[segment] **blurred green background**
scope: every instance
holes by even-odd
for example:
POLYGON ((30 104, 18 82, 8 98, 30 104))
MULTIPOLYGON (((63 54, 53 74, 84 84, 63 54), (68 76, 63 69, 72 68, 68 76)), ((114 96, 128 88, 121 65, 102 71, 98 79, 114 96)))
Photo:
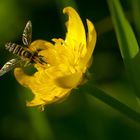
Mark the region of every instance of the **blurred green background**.
MULTIPOLYGON (((2 77, 0 77, 0 139, 3 140, 126 140, 135 140, 140 138, 140 124, 132 120, 101 101, 88 94, 80 94, 80 92, 72 92, 68 98, 63 102, 46 107, 44 112, 40 112, 37 108, 30 108, 26 107, 26 100, 29 100, 29 96, 31 92, 18 84, 13 75, 13 70, 2 77)), ((66 31, 65 26, 66 16, 62 14, 62 11, 65 6, 73 6, 78 12, 86 26, 85 18, 89 18, 94 24, 97 31, 97 42, 95 50, 93 63, 90 69, 91 76, 96 86, 107 92, 112 96, 118 99, 138 111, 133 89, 129 81, 120 52, 117 41, 106 0, 87 0, 85 1, 79 0, 5 0, 0 0, 0 68, 7 61, 14 56, 4 49, 4 44, 9 41, 20 43, 23 30, 25 25, 28 20, 32 20, 33 30, 33 40, 40 39, 50 40, 53 38, 64 38, 66 31)), ((140 19, 133 17, 134 12, 139 13, 138 5, 132 4, 132 0, 120 0, 121 3, 125 12, 126 16, 131 24, 136 34, 138 42, 140 41, 139 37, 140 33, 135 23, 140 24, 140 22, 134 22, 140 19)))

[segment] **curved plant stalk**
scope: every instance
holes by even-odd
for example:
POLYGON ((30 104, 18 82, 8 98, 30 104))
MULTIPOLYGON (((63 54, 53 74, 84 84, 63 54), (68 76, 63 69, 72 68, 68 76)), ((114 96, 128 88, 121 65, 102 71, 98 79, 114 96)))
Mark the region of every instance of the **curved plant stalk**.
POLYGON ((79 92, 82 93, 87 93, 95 97, 108 105, 117 110, 125 115, 129 118, 140 123, 140 113, 134 110, 125 104, 121 102, 115 98, 111 96, 105 92, 99 89, 90 82, 92 81, 89 81, 89 82, 79 88, 79 92))

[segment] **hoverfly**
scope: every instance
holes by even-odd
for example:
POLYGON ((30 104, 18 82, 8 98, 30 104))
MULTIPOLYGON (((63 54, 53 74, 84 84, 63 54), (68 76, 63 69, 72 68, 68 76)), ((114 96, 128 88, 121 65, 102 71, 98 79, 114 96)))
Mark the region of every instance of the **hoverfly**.
POLYGON ((5 48, 10 52, 20 57, 20 60, 19 58, 15 58, 10 60, 4 64, 4 65, 0 70, 0 76, 1 76, 6 73, 12 69, 18 64, 22 61, 26 61, 28 65, 28 63, 29 63, 33 64, 37 62, 41 64, 45 63, 42 58, 42 56, 40 56, 39 57, 38 52, 42 50, 38 50, 34 52, 29 49, 30 43, 31 45, 32 33, 32 26, 31 21, 28 21, 25 27, 22 35, 22 39, 23 45, 17 45, 19 44, 9 42, 5 44, 5 48))

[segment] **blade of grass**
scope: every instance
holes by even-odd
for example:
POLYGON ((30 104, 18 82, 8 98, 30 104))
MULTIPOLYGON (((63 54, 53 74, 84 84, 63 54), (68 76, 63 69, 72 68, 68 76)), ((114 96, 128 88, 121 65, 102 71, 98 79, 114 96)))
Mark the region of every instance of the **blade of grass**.
MULTIPOLYGON (((137 34, 140 40, 140 1, 138 0, 133 0, 129 2, 132 2, 130 3, 132 7, 133 18, 134 20, 134 24, 137 34)), ((140 43, 140 42, 139 41, 139 43, 140 43)))
POLYGON ((116 34, 120 49, 123 60, 127 71, 131 81, 136 91, 136 94, 139 98, 140 96, 140 85, 139 87, 140 79, 140 58, 139 47, 136 38, 132 29, 124 14, 120 3, 119 0, 107 0, 109 8, 111 15, 115 30, 116 34))

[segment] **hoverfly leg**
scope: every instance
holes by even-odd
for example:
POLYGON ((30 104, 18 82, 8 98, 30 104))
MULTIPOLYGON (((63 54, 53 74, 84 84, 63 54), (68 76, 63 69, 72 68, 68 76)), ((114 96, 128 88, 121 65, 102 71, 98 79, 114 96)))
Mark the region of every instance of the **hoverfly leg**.
POLYGON ((43 63, 47 64, 47 63, 43 58, 43 56, 39 55, 38 58, 42 65, 43 63))
POLYGON ((26 67, 30 65, 31 64, 30 61, 26 61, 24 65, 24 67, 26 67))

